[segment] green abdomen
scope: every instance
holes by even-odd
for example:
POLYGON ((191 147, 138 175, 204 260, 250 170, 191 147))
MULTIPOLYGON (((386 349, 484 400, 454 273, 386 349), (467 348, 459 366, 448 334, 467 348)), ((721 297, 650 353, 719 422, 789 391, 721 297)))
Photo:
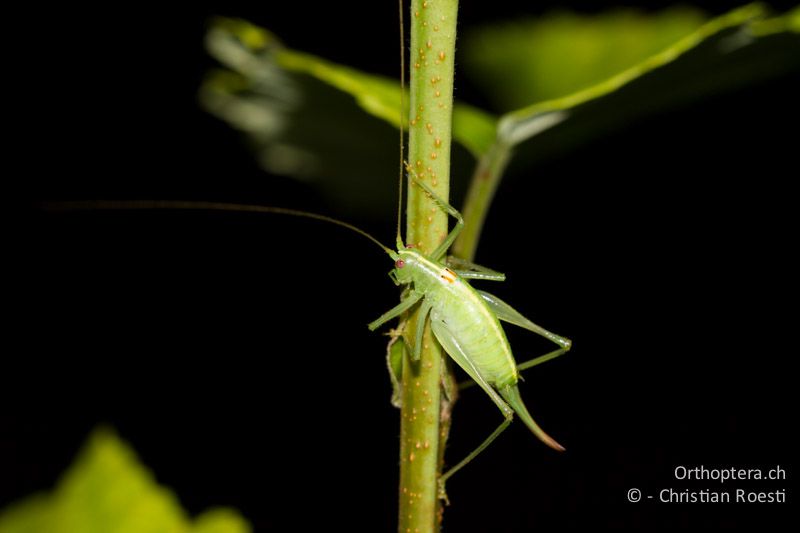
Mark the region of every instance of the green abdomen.
POLYGON ((432 318, 437 317, 443 320, 469 358, 489 383, 497 387, 514 384, 518 381, 518 374, 510 346, 498 320, 477 292, 459 279, 433 300, 432 318))

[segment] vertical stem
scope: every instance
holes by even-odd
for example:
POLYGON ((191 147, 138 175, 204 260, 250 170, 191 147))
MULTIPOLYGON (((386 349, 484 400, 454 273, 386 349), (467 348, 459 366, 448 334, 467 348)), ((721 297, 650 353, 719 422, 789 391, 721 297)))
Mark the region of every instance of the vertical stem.
MULTIPOLYGON (((409 133, 408 161, 411 173, 428 184, 442 198, 447 199, 449 194, 450 151, 453 97, 453 71, 458 0, 411 0, 411 23, 409 133)), ((448 399, 441 393, 442 373, 447 371, 442 359, 442 350, 426 327, 420 361, 413 364, 407 355, 404 359, 402 376, 403 402, 401 413, 399 528, 400 533, 424 533, 438 531, 442 516, 436 487, 441 466, 440 457, 448 425, 440 426, 440 417, 443 412, 449 417, 448 399)), ((447 217, 420 188, 409 183, 407 207, 407 241, 426 253, 433 251, 446 235, 448 227, 447 217)), ((412 315, 405 331, 414 331, 416 316, 412 315)))

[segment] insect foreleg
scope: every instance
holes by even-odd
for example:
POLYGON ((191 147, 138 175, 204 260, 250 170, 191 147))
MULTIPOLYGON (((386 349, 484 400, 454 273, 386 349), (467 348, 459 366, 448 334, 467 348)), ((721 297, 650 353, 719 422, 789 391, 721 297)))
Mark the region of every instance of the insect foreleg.
POLYGON ((504 274, 488 268, 454 256, 447 256, 447 265, 456 272, 461 277, 465 279, 471 279, 491 281, 505 281, 506 278, 504 274))
POLYGON ((412 291, 408 296, 397 305, 382 315, 377 319, 369 324, 368 323, 368 328, 373 331, 388 321, 399 316, 413 306, 421 299, 422 295, 412 291))
POLYGON ((432 305, 426 301, 422 302, 416 321, 414 350, 411 355, 412 361, 419 361, 421 353, 424 330, 428 315, 431 311, 432 305))
POLYGON ((496 430, 466 457, 439 478, 439 497, 446 500, 445 483, 451 476, 470 462, 495 440, 508 426, 513 419, 514 411, 483 377, 460 346, 443 321, 431 317, 431 329, 439 342, 446 351, 490 397, 501 411, 505 419, 496 430))
POLYGON ((439 208, 445 211, 456 219, 456 224, 444 240, 428 257, 435 261, 440 261, 448 250, 463 228, 464 223, 463 218, 459 211, 443 200, 426 184, 414 176, 413 182, 422 187, 433 200, 439 208))
POLYGON ((542 336, 561 346, 565 351, 569 350, 572 344, 570 340, 555 334, 539 326, 523 316, 509 305, 497 297, 484 291, 477 291, 487 303, 498 319, 502 320, 529 330, 542 336))

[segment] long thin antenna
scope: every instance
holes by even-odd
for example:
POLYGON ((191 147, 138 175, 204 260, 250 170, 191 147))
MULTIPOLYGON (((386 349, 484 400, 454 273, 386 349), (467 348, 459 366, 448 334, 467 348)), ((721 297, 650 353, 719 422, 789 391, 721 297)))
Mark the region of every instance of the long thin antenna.
POLYGON ((50 211, 108 210, 184 210, 268 213, 293 216, 318 220, 334 224, 351 230, 365 237, 377 245, 390 256, 394 256, 394 251, 385 246, 370 234, 348 223, 324 215, 287 208, 219 202, 197 201, 114 201, 102 200, 95 201, 55 202, 42 204, 43 209, 50 211))
POLYGON ((398 190, 397 225, 396 238, 396 243, 399 250, 402 246, 401 226, 402 216, 404 172, 405 165, 404 142, 405 96, 405 55, 404 51, 405 45, 404 14, 403 0, 398 0, 399 9, 400 43, 400 79, 401 83, 400 100, 400 110, 399 137, 400 151, 398 190))

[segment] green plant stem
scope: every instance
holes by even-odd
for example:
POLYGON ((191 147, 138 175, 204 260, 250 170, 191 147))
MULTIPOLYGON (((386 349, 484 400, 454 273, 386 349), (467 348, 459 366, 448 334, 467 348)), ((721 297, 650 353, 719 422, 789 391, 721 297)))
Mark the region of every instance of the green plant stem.
POLYGON ((462 212, 465 223, 464 228, 451 249, 452 254, 466 260, 473 261, 484 222, 498 185, 511 157, 511 150, 507 145, 500 143, 495 143, 492 147, 478 162, 469 187, 462 212))
MULTIPOLYGON (((409 174, 425 182, 443 199, 448 199, 453 98, 453 75, 458 0, 411 0, 411 47, 409 59, 410 74, 409 131, 409 147, 408 152, 409 174)), ((449 379, 441 348, 426 327, 420 360, 414 364, 406 354, 403 365, 402 384, 399 515, 398 526, 399 532, 424 533, 438 531, 441 520, 441 506, 436 490, 441 468, 441 459, 449 425, 449 397, 442 394, 443 373, 449 379), (444 426, 439 423, 442 416, 446 418, 444 426)), ((447 234, 448 218, 421 189, 409 180, 407 207, 407 241, 426 253, 433 251, 447 234)), ((416 313, 411 315, 405 332, 415 332, 416 313)))

